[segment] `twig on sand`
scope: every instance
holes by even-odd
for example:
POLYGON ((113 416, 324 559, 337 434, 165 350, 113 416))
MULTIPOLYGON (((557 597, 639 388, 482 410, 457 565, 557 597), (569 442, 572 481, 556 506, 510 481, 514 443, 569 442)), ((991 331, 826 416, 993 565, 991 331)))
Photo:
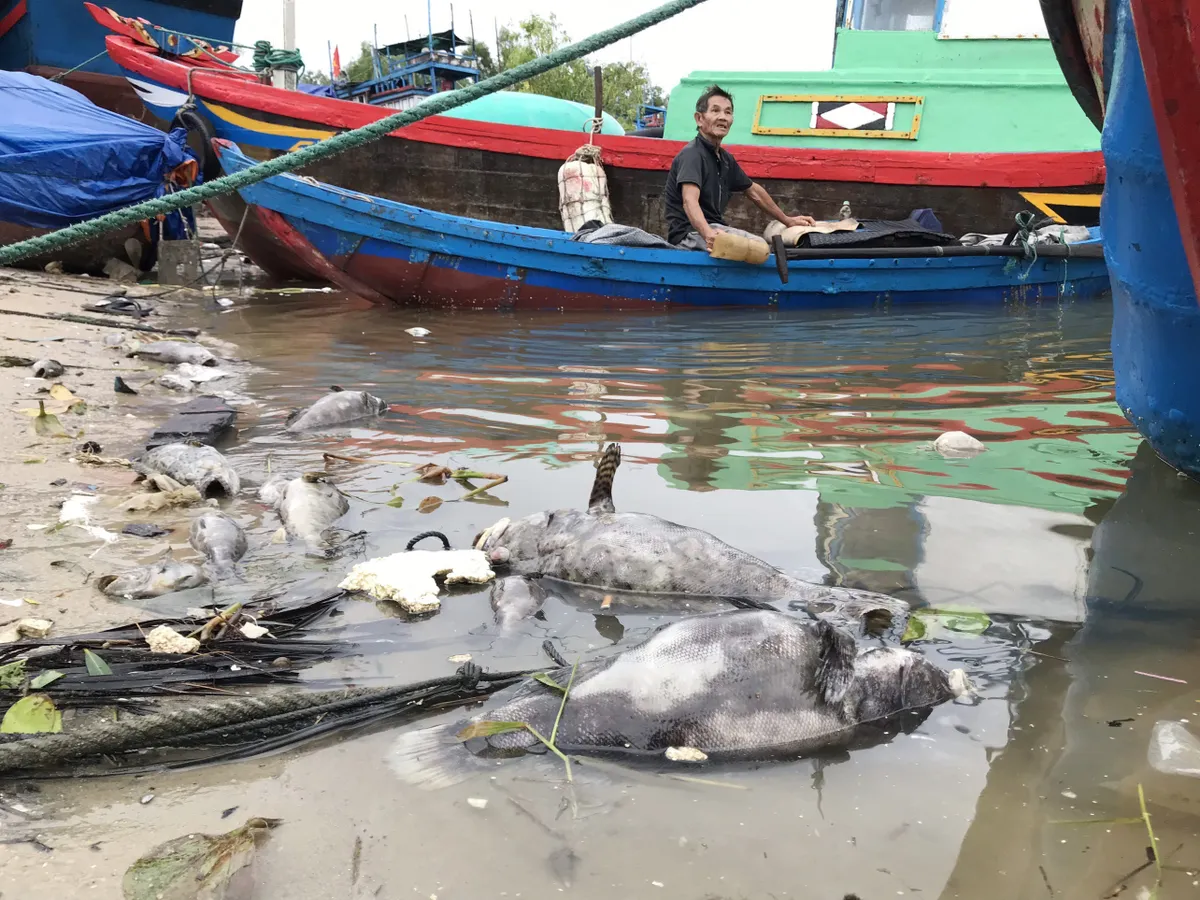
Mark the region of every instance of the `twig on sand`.
POLYGON ((1134 674, 1136 674, 1155 679, 1186 685, 1188 682, 1184 680, 1167 676, 1160 675, 1152 673, 1135 670, 1134 674))
POLYGON ((57 321, 64 321, 73 323, 175 336, 195 337, 202 333, 200 329, 193 328, 171 329, 164 329, 153 326, 136 324, 128 322, 119 322, 67 313, 38 313, 14 310, 0 309, 0 314, 22 316, 57 321))

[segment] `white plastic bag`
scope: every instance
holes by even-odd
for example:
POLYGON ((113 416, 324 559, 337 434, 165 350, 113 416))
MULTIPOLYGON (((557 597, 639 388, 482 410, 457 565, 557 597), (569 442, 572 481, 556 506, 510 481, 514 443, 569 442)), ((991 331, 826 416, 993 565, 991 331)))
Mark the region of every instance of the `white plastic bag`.
POLYGON ((1169 720, 1156 721, 1148 750, 1148 761, 1154 769, 1165 774, 1182 775, 1200 778, 1200 740, 1189 732, 1181 723, 1169 720))
POLYGON ((558 171, 559 204, 564 230, 573 234, 589 221, 598 221, 602 224, 612 224, 613 220, 608 191, 606 174, 601 164, 599 147, 588 145, 579 149, 558 171))

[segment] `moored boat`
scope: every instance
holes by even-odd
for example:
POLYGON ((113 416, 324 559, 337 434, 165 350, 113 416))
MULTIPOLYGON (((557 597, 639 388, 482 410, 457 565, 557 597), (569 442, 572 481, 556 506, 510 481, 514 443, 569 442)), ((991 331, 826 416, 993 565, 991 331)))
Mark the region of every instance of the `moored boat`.
POLYGON ((1181 471, 1200 478, 1200 307, 1196 285, 1200 275, 1200 202, 1195 191, 1200 175, 1200 132, 1196 131, 1200 48, 1194 9, 1178 0, 1151 3, 1140 0, 1079 0, 1064 4, 1043 0, 1061 65, 1082 107, 1103 126, 1102 146, 1110 175, 1101 212, 1113 298, 1113 364, 1116 380, 1116 398, 1123 412, 1161 457, 1181 471))
MULTIPOLYGON (((900 220, 918 205, 934 208, 948 232, 1010 230, 1016 212, 1037 208, 1058 221, 1093 225, 1104 170, 1086 120, 1073 103, 1044 39, 1028 40, 1013 33, 991 43, 978 39, 996 32, 935 32, 934 0, 920 58, 893 49, 888 65, 869 72, 870 49, 898 36, 847 27, 838 30, 839 51, 831 73, 792 73, 760 82, 739 76, 733 87, 741 120, 767 131, 751 143, 729 142, 741 166, 787 208, 830 216, 847 200, 861 215, 900 220), (806 103, 820 126, 795 133, 785 120, 806 103), (977 57, 987 44, 986 79, 961 61, 977 57), (885 82, 904 85, 902 94, 865 95, 885 82), (931 53, 940 48, 944 64, 933 65, 931 53), (1018 59, 1016 73, 1004 68, 1010 59, 1018 59)), ((559 166, 584 142, 581 133, 436 116, 305 170, 310 176, 351 189, 454 214, 546 227, 557 226, 558 212, 546 199, 559 166)), ((169 123, 191 96, 196 114, 215 136, 235 142, 254 158, 266 158, 381 119, 387 111, 374 106, 272 88, 248 73, 201 64, 122 34, 108 37, 107 48, 158 119, 169 123)), ((683 143, 677 140, 601 134, 594 139, 601 149, 616 220, 661 234, 665 172, 683 143)), ((730 205, 729 223, 752 228, 755 211, 740 200, 730 205)), ((692 118, 682 99, 667 109, 667 132, 692 118)), ((973 5, 962 0, 946 0, 946 10, 973 5)))
MULTIPOLYGON (((648 305, 810 307, 940 301, 1033 301, 1064 296, 1094 296, 1108 289, 1097 236, 1079 244, 1039 248, 1027 258, 1019 247, 913 247, 889 249, 793 250, 785 265, 749 265, 672 247, 619 246, 580 242, 565 232, 461 217, 367 195, 289 174, 272 177, 238 190, 255 217, 253 228, 265 227, 286 251, 305 258, 324 278, 370 299, 444 306, 574 308, 624 308, 648 305)), ((229 142, 217 141, 217 150, 226 173, 244 170, 254 163, 229 142)))

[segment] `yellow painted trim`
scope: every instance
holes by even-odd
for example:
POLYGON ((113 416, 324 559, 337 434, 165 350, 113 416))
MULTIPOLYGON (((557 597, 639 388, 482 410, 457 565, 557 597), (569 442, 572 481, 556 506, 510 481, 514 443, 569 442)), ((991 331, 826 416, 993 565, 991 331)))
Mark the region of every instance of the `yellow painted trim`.
POLYGON ((212 101, 205 100, 205 105, 217 116, 230 124, 252 131, 279 136, 320 140, 334 136, 335 132, 331 131, 301 128, 274 124, 247 117, 212 101))
POLYGON ((831 137, 882 139, 916 140, 919 134, 924 98, 918 95, 879 96, 873 95, 836 95, 801 94, 797 95, 760 95, 751 129, 751 134, 762 135, 831 137), (764 104, 768 102, 794 103, 835 102, 882 102, 913 105, 914 109, 911 127, 908 131, 898 131, 763 127, 759 124, 764 104))
POLYGON ((1056 205, 1087 208, 1100 208, 1102 193, 1049 193, 1026 191, 1021 191, 1020 196, 1032 204, 1039 210, 1059 224, 1065 224, 1065 219, 1052 208, 1056 205))

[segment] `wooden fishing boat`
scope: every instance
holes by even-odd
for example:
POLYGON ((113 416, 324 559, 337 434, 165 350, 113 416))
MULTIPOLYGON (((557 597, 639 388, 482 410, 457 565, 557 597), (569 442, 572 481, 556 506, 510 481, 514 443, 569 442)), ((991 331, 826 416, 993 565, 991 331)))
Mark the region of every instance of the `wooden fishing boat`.
MULTIPOLYGON (((655 249, 582 243, 563 232, 456 216, 367 195, 292 175, 282 175, 239 189, 243 201, 258 215, 252 228, 265 226, 280 246, 307 257, 330 281, 370 299, 443 306, 573 308, 622 308, 646 305, 812 307, 940 301, 1028 301, 1100 294, 1108 288, 1098 237, 1081 244, 1039 248, 1037 257, 1027 260, 1018 247, 948 247, 791 251, 807 258, 788 260, 785 267, 769 264, 754 266, 675 248, 655 249)), ((218 139, 216 146, 225 173, 240 171, 254 164, 232 144, 218 139)))
POLYGON ((1111 175, 1101 210, 1114 305, 1113 354, 1117 402, 1128 418, 1159 455, 1179 470, 1200 478, 1200 304, 1200 117, 1200 24, 1194 4, 1176 0, 1042 0, 1061 66, 1082 108, 1103 127, 1102 148, 1111 175))
MULTIPOLYGON (((1033 210, 1070 224, 1095 225, 1104 172, 1093 129, 1075 105, 1046 40, 1005 32, 960 33, 930 26, 920 33, 877 29, 860 13, 865 1, 849 5, 845 27, 838 28, 833 70, 809 73, 695 73, 674 91, 666 122, 667 139, 604 134, 598 136, 616 220, 663 234, 662 194, 667 170, 693 128, 689 110, 704 78, 728 82, 737 99, 736 131, 727 143, 743 168, 786 208, 821 216, 832 216, 846 200, 860 216, 901 220, 915 208, 932 207, 948 232, 1008 232, 1018 211, 1033 210)), ((558 167, 586 140, 583 133, 474 120, 448 115, 428 118, 387 137, 309 167, 304 174, 354 190, 454 214, 545 227, 559 226, 553 191, 558 167)), ((208 57, 175 55, 160 45, 123 32, 107 37, 107 49, 155 117, 166 124, 192 99, 196 116, 213 136, 233 141, 253 158, 264 159, 381 119, 389 111, 372 105, 281 90, 208 57)), ((729 224, 752 229, 758 211, 737 197, 729 209, 729 224)), ((946 0, 947 29, 961 0, 946 0)), ((1019 0, 1014 6, 1036 8, 1036 0, 1019 0)))

